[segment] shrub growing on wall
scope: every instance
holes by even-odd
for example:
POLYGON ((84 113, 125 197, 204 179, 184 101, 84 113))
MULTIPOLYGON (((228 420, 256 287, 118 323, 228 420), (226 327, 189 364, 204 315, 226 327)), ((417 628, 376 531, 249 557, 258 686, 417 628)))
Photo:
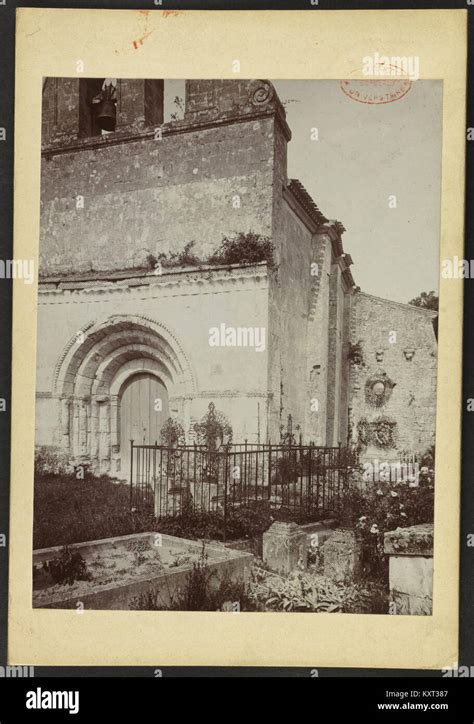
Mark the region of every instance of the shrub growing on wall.
POLYGON ((357 342, 349 344, 348 357, 349 363, 358 366, 364 366, 364 361, 362 344, 361 340, 357 341, 357 342))
POLYGON ((208 264, 252 264, 266 261, 269 265, 273 265, 273 256, 274 248, 270 238, 251 232, 245 233, 239 233, 233 237, 224 236, 220 247, 208 259, 208 264))
POLYGON ((199 267, 206 265, 252 264, 265 262, 273 268, 274 262, 274 246, 269 238, 250 231, 246 233, 241 232, 231 237, 224 236, 218 249, 207 257, 200 257, 193 252, 194 241, 187 242, 181 251, 175 252, 162 252, 157 255, 148 254, 146 260, 147 265, 150 269, 194 266, 199 267))

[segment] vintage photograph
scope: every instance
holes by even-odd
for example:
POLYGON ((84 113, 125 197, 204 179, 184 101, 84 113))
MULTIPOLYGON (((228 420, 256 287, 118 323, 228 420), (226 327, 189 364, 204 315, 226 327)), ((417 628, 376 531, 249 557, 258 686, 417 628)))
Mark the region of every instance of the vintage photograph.
POLYGON ((42 87, 42 145, 36 376, 33 562, 33 607, 85 610, 343 613, 430 616, 432 609, 443 81, 418 79, 414 61, 382 77, 373 68, 394 66, 375 56, 367 80, 149 79, 45 76, 42 87))

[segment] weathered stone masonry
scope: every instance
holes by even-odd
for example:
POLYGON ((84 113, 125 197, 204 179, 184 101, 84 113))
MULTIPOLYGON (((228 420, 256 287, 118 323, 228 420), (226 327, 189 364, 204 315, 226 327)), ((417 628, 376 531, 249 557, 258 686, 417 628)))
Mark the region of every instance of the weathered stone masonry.
POLYGON ((46 80, 44 92, 37 384, 37 444, 61 447, 73 460, 89 460, 99 470, 125 474, 124 430, 121 408, 125 388, 136 378, 158 379, 166 390, 167 411, 181 420, 188 434, 211 400, 232 420, 235 440, 277 440, 290 412, 304 439, 331 445, 357 438, 358 421, 389 414, 395 423, 398 449, 423 449, 433 441, 436 344, 430 312, 364 295, 356 287, 350 270, 352 260, 342 247, 343 224, 326 219, 299 181, 287 178, 287 146, 291 139, 284 110, 271 83, 257 80, 187 80, 184 118, 163 125, 163 80, 118 80, 117 85, 117 126, 115 132, 101 136, 87 114, 86 100, 102 82, 60 78, 46 80), (270 238, 274 246, 274 264, 166 268, 159 275, 147 266, 150 255, 179 253, 192 241, 192 252, 203 260, 218 248, 223 237, 251 231, 270 238), (249 347, 209 347, 209 328, 220 325, 258 327, 266 330, 266 348, 260 353, 249 347), (384 374, 395 384, 385 406, 375 409, 366 401, 366 381, 384 374), (365 362, 356 366, 350 360, 351 347, 359 342, 365 362), (387 332, 398 330, 397 344, 388 344, 387 332))
POLYGON ((371 442, 364 451, 366 457, 397 460, 397 451, 426 451, 434 442, 434 425, 436 409, 437 346, 433 322, 437 314, 414 306, 396 303, 359 292, 353 296, 353 309, 351 319, 351 335, 354 343, 360 342, 362 357, 360 364, 350 364, 351 388, 350 406, 353 434, 356 438, 358 422, 365 419, 369 424, 382 417, 395 424, 392 446, 382 448, 371 442), (386 387, 386 402, 380 407, 372 405, 369 390, 371 380, 376 384, 380 379, 386 387))

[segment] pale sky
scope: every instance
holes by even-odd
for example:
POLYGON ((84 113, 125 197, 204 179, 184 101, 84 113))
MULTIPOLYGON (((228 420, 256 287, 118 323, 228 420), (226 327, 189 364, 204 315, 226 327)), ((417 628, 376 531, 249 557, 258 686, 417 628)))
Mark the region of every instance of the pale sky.
POLYGON ((301 181, 327 219, 339 219, 347 229, 343 239, 344 248, 354 259, 352 271, 356 282, 364 292, 406 303, 423 291, 438 290, 442 108, 442 81, 417 80, 402 99, 386 104, 369 105, 354 101, 342 92, 339 81, 273 81, 280 98, 285 105, 292 138, 288 148, 288 175, 301 181), (319 141, 311 141, 310 132, 315 126, 318 130, 319 141), (396 195, 397 208, 389 208, 390 195, 396 195))
MULTIPOLYGON (((330 80, 272 81, 286 109, 288 123, 292 131, 292 139, 288 147, 288 177, 300 179, 326 218, 340 220, 346 229, 343 239, 344 248, 354 259, 352 271, 356 284, 368 293, 406 303, 423 291, 438 290, 439 270, 439 234, 442 110, 442 81, 417 80, 403 98, 390 103, 368 105, 352 100, 342 92, 339 81, 330 80), (318 128, 319 141, 311 141, 311 128, 318 128), (396 195, 397 208, 389 208, 389 198, 396 195)), ((184 98, 184 81, 165 82, 165 122, 176 109, 172 101, 176 95, 184 98)))

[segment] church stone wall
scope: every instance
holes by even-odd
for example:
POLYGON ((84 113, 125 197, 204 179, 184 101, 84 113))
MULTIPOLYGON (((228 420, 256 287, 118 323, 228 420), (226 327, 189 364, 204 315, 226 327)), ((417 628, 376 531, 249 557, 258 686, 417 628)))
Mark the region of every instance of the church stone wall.
MULTIPOLYGON (((181 419, 187 433, 205 413, 211 400, 229 419, 233 427, 234 440, 256 442, 259 422, 262 440, 266 439, 268 339, 262 352, 250 347, 217 347, 209 345, 209 329, 224 324, 228 327, 255 327, 268 329, 268 287, 265 264, 231 270, 219 268, 191 272, 169 273, 157 276, 113 282, 105 278, 86 283, 76 282, 64 283, 65 288, 57 288, 51 283, 40 284, 38 316, 37 399, 37 445, 59 445, 66 425, 61 419, 61 407, 64 397, 55 385, 59 362, 71 340, 73 348, 87 342, 88 327, 104 322, 102 337, 107 334, 108 319, 112 328, 114 317, 151 320, 164 329, 176 343, 189 368, 192 381, 184 390, 178 386, 169 388, 171 414, 181 419)), ((130 360, 137 359, 147 363, 147 355, 140 355, 140 336, 131 339, 122 323, 124 344, 129 339, 130 360)), ((104 418, 103 438, 108 440, 113 431, 108 418, 104 418)), ((66 402, 78 403, 76 391, 66 402)), ((66 375, 65 382, 71 382, 77 391, 77 382, 66 375)), ((90 397, 85 397, 79 404, 90 405, 90 397)), ((84 431, 84 447, 88 445, 84 431)))
POLYGON ((352 297, 351 338, 353 344, 360 343, 361 356, 359 362, 352 359, 350 367, 350 399, 352 434, 354 441, 358 441, 358 422, 366 420, 369 424, 381 417, 395 423, 393 445, 387 448, 379 447, 373 442, 362 449, 362 457, 396 462, 398 453, 404 451, 423 453, 434 443, 436 406, 437 348, 433 324, 436 313, 410 305, 400 304, 359 292, 352 297), (388 390, 386 403, 376 407, 368 398, 367 383, 385 379, 388 390))
POLYGON ((306 351, 308 314, 311 292, 310 264, 312 244, 312 234, 284 201, 277 222, 278 232, 283 240, 280 246, 278 275, 272 288, 272 303, 270 313, 273 323, 273 341, 276 352, 272 359, 272 364, 276 367, 274 378, 278 383, 277 398, 280 402, 278 413, 280 424, 286 425, 288 415, 292 414, 293 426, 299 425, 304 433, 306 411, 309 406, 306 351))
POLYGON ((270 424, 273 439, 277 439, 281 428, 286 428, 288 414, 292 416, 294 430, 299 425, 305 442, 314 441, 324 445, 326 436, 326 386, 328 295, 331 258, 331 242, 325 237, 317 234, 317 226, 288 188, 287 165, 287 137, 278 129, 275 135, 273 222, 273 239, 277 272, 270 274, 270 353, 269 388, 272 392, 272 404, 270 424), (315 261, 319 266, 318 276, 311 276, 311 265, 315 261), (318 411, 311 411, 311 401, 317 397, 318 411))
POLYGON ((287 417, 291 413, 294 426, 299 425, 306 442, 312 441, 320 445, 337 445, 339 441, 345 442, 347 438, 347 351, 349 335, 348 322, 348 292, 344 284, 340 267, 335 260, 330 232, 323 227, 317 230, 305 216, 303 210, 291 207, 282 195, 276 207, 274 238, 279 263, 277 274, 270 275, 270 310, 271 340, 274 347, 271 354, 269 375, 271 388, 279 405, 273 405, 272 427, 286 425, 287 417))
MULTIPOLYGON (((84 107, 81 107, 81 97, 84 102, 87 96, 96 94, 105 79, 92 79, 94 89, 88 93, 86 86, 89 79, 49 77, 43 80, 42 137, 42 143, 45 148, 51 144, 58 147, 75 139, 86 136, 92 124, 81 123, 84 117, 84 107)), ((117 103, 116 108, 116 131, 135 130, 142 130, 152 123, 157 124, 163 122, 163 80, 118 79, 116 90, 117 103)))
MULTIPOLYGON (((196 387, 186 405, 176 392, 177 410, 188 418, 201 416, 211 400, 232 420, 235 440, 278 440, 290 414, 307 442, 325 445, 345 444, 349 435, 356 442, 360 425, 370 428, 382 417, 393 430, 392 449, 365 447, 365 455, 392 457, 399 450, 423 451, 433 442, 436 344, 430 312, 353 292, 354 283, 348 268, 352 262, 341 246, 342 223, 327 221, 299 182, 287 179, 287 145, 291 137, 284 111, 271 83, 259 80, 187 80, 184 118, 154 128, 151 123, 148 84, 162 81, 123 80, 118 83, 117 131, 106 136, 81 137, 79 126, 79 81, 72 79, 49 79, 44 90, 40 265, 41 280, 38 355, 38 414, 44 421, 38 427, 38 442, 48 443, 58 436, 61 401, 54 397, 52 375, 65 344, 87 324, 114 314, 143 315, 174 330, 195 371, 196 387), (165 269, 163 277, 149 273, 134 279, 131 270, 144 269, 162 253, 177 255, 193 241, 190 253, 204 259, 218 248, 223 237, 251 231, 272 238, 275 265, 222 269, 202 267, 191 271, 165 269), (265 353, 243 348, 210 348, 208 342, 209 327, 223 325, 266 328, 265 353), (365 388, 380 379, 389 386, 382 405, 375 404, 365 388), (353 361, 350 346, 360 344, 363 361, 353 361), (389 342, 389 332, 397 332, 396 343, 389 342)), ((153 96, 153 118, 160 117, 158 90, 153 96)))
POLYGON ((349 295, 345 294, 341 269, 335 262, 331 268, 329 299, 328 329, 327 396, 327 413, 326 444, 333 446, 347 443, 347 365, 348 331, 347 320, 349 295))
POLYGON ((93 147, 85 140, 79 150, 59 153, 51 151, 44 157, 42 167, 42 199, 40 257, 40 270, 42 275, 75 271, 122 269, 147 265, 147 255, 182 251, 187 243, 195 242, 192 252, 203 258, 216 250, 225 235, 251 231, 265 235, 271 235, 272 171, 272 120, 264 119, 213 128, 173 132, 170 124, 162 139, 157 141, 152 137, 124 139, 121 143, 99 141, 99 147, 93 147))
POLYGON ((103 136, 79 137, 78 82, 71 79, 49 79, 44 91, 45 107, 43 137, 40 273, 46 275, 83 271, 121 269, 146 266, 148 255, 180 253, 188 243, 194 242, 193 253, 204 259, 219 246, 223 237, 251 231, 271 237, 276 126, 285 126, 284 112, 271 84, 265 81, 186 81, 186 108, 184 118, 154 128, 143 123, 143 81, 119 81, 118 123, 116 132, 103 136))

